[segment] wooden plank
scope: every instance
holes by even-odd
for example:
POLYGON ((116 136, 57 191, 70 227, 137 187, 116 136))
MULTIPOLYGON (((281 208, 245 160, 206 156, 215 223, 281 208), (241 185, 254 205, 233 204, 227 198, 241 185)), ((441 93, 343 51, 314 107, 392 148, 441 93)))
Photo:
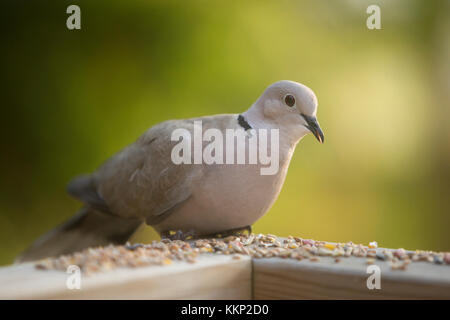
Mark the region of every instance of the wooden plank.
POLYGON ((368 277, 366 259, 355 257, 342 258, 337 264, 332 257, 320 257, 320 261, 314 262, 307 260, 298 261, 291 259, 272 258, 254 259, 253 264, 253 291, 255 299, 450 299, 450 267, 445 265, 439 265, 423 262, 412 262, 406 270, 392 270, 387 262, 377 260, 374 264, 380 267, 381 289, 368 290, 367 283, 368 277))
POLYGON ((347 258, 340 257, 340 262, 336 263, 334 257, 320 256, 318 261, 272 258, 254 259, 243 255, 236 259, 229 255, 201 254, 196 263, 176 262, 170 265, 119 269, 111 271, 96 273, 90 276, 82 276, 81 290, 69 290, 66 286, 67 279, 70 275, 62 271, 48 270, 37 270, 31 263, 0 268, 0 299, 193 299, 374 299, 450 299, 450 266, 423 262, 413 262, 404 270, 392 270, 388 262, 374 260, 381 273, 381 289, 368 290, 367 279, 371 274, 367 274, 367 259, 352 256, 347 258))
POLYGON ((249 257, 243 257, 237 261, 230 256, 209 255, 199 257, 197 263, 175 262, 170 265, 141 267, 133 269, 124 268, 82 277, 80 290, 69 290, 66 286, 66 282, 69 275, 62 271, 48 270, 37 270, 31 263, 0 268, 0 299, 251 299, 251 261, 249 257))

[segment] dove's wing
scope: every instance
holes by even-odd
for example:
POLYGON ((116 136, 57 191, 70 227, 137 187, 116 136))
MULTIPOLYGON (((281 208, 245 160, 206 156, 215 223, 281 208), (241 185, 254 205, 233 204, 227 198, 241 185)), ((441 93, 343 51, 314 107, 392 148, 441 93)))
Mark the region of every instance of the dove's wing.
POLYGON ((77 215, 58 227, 43 235, 19 257, 17 261, 26 261, 40 259, 49 256, 57 256, 83 250, 88 247, 111 244, 124 244, 145 220, 150 224, 157 224, 179 208, 191 197, 192 193, 203 173, 202 166, 194 165, 175 165, 171 160, 172 147, 178 142, 171 142, 171 133, 177 128, 186 128, 192 131, 193 121, 184 120, 182 121, 169 121, 158 125, 150 129, 134 143, 112 157, 94 173, 76 178, 68 185, 68 192, 86 204, 77 215))
POLYGON ((158 223, 191 196, 193 189, 203 174, 202 166, 194 165, 175 165, 171 160, 172 148, 180 141, 171 141, 172 132, 176 129, 183 128, 193 132, 193 120, 173 120, 164 122, 151 128, 134 143, 112 157, 93 174, 76 179, 69 186, 69 193, 92 207, 123 217, 145 219, 150 224, 158 223))
POLYGON ((94 180, 92 175, 81 175, 71 180, 67 187, 67 191, 70 195, 88 205, 92 208, 99 210, 106 213, 111 213, 110 209, 102 197, 100 197, 97 191, 97 187, 94 180))

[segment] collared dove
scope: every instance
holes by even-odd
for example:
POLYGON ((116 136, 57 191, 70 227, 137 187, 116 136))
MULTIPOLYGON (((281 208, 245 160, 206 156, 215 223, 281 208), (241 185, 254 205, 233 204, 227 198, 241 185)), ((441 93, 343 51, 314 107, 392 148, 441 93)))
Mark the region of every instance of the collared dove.
MULTIPOLYGON (((291 157, 298 142, 308 133, 312 132, 319 142, 324 142, 324 137, 316 118, 317 99, 312 90, 302 84, 284 80, 275 83, 268 87, 250 108, 242 114, 225 114, 182 120, 165 121, 150 128, 135 142, 110 158, 94 173, 76 178, 68 184, 68 193, 79 200, 85 205, 77 214, 60 226, 42 236, 19 257, 17 261, 26 261, 75 252, 91 246, 125 243, 142 223, 147 223, 163 236, 173 230, 192 231, 199 235, 209 235, 249 227, 266 213, 275 201, 283 185, 291 157), (184 129, 191 134, 200 120, 203 131, 213 129, 224 134, 227 129, 245 131, 247 140, 262 130, 276 129, 278 133, 278 150, 269 150, 278 153, 277 171, 273 174, 263 175, 261 171, 262 164, 217 164, 173 164, 172 151, 178 142, 171 139, 175 129, 184 129)), ((248 142, 240 147, 249 148, 248 142)))

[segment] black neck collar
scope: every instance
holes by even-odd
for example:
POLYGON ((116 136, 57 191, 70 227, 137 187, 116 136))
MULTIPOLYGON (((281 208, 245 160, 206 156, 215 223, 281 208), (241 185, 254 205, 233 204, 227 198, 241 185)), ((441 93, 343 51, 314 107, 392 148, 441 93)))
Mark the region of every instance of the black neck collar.
POLYGON ((248 123, 242 115, 239 115, 238 118, 238 124, 242 127, 247 131, 247 130, 252 129, 251 125, 248 123))

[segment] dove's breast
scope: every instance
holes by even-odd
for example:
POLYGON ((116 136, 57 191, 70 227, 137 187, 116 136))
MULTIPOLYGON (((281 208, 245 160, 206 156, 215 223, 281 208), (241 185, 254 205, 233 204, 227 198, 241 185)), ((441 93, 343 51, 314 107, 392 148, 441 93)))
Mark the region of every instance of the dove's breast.
POLYGON ((286 154, 280 156, 279 171, 273 175, 261 175, 260 165, 211 165, 206 167, 204 177, 199 183, 191 197, 173 213, 158 225, 154 226, 158 231, 175 230, 182 230, 187 231, 194 230, 199 233, 208 234, 252 225, 267 212, 275 201, 280 192, 284 182, 293 149, 289 149, 286 154))

